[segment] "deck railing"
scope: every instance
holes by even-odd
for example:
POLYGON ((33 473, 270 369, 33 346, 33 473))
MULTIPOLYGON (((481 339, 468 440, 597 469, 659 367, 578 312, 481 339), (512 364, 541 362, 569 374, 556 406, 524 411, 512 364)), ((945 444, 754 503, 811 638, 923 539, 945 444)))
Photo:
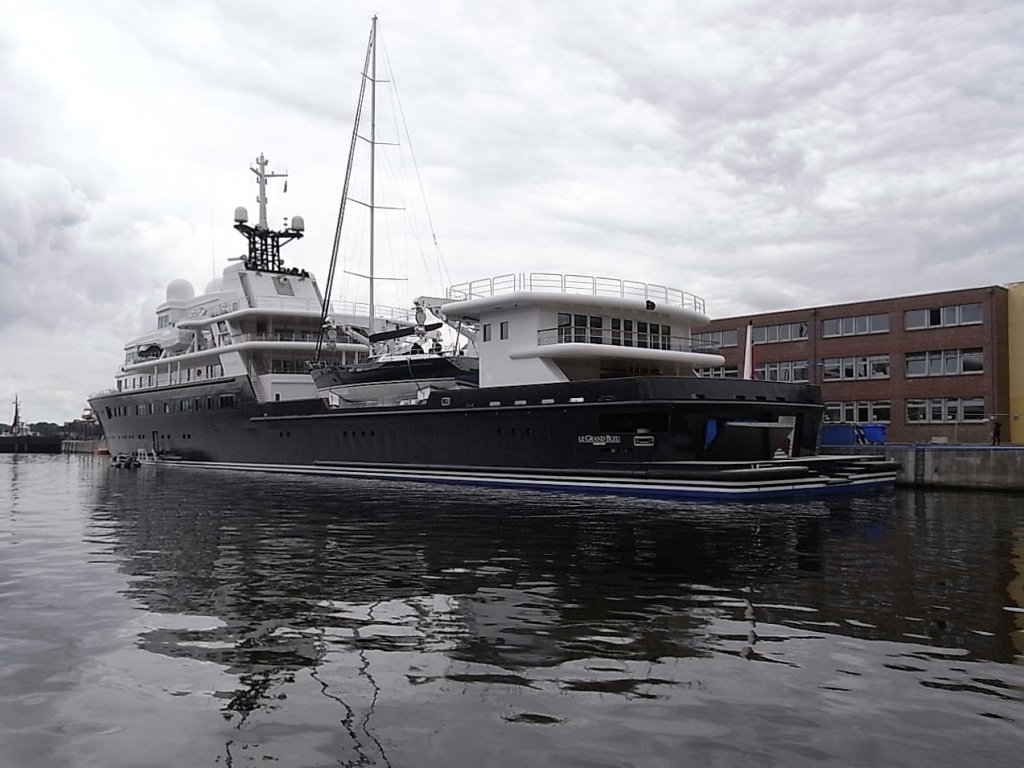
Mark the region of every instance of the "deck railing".
POLYGON ((481 298, 516 292, 545 292, 575 295, 597 295, 639 299, 705 313, 705 301, 700 297, 677 289, 655 284, 605 277, 551 273, 518 273, 486 278, 448 287, 447 296, 448 301, 462 301, 474 298, 481 298))
MULTIPOLYGON (((340 316, 351 318, 357 321, 365 321, 368 317, 370 309, 368 303, 348 302, 331 302, 329 315, 336 317, 340 316)), ((379 319, 384 319, 406 323, 414 323, 415 311, 411 309, 399 308, 384 305, 374 304, 374 316, 379 319)))
MULTIPOLYGON (((318 301, 311 299, 260 296, 258 309, 286 310, 300 312, 321 313, 321 306, 318 301)), ((190 310, 182 319, 189 320, 218 317, 225 314, 251 308, 244 300, 233 300, 190 310)), ((329 315, 342 315, 357 318, 366 318, 369 314, 369 304, 354 302, 330 302, 329 315)), ((379 318, 410 322, 414 314, 413 310, 380 305, 375 305, 375 316, 379 318)))
POLYGON ((541 329, 537 333, 537 346, 546 346, 567 343, 582 343, 688 352, 696 352, 710 354, 719 354, 718 348, 688 336, 676 336, 584 326, 561 326, 554 328, 541 329))

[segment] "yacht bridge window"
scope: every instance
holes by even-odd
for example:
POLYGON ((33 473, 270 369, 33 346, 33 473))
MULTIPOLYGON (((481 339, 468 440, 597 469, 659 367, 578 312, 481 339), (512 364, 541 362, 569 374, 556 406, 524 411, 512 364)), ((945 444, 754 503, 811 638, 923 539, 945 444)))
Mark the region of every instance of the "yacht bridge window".
POLYGON ((556 343, 578 343, 607 344, 618 346, 658 349, 688 349, 692 346, 689 339, 673 339, 669 325, 608 316, 592 316, 579 314, 559 313, 557 317, 557 327, 553 329, 544 329, 538 332, 538 341, 540 345, 556 343))

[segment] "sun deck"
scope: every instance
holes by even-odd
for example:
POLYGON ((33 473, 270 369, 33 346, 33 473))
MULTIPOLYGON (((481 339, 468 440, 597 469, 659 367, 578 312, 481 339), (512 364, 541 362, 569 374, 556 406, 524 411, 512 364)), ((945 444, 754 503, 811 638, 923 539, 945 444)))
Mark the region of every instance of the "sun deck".
POLYGON ((487 298, 516 293, 550 293, 579 296, 614 297, 654 302, 661 305, 687 309, 704 314, 705 308, 704 299, 681 290, 660 285, 614 278, 571 274, 545 273, 518 273, 480 279, 448 287, 447 296, 448 302, 460 302, 480 298, 487 298))

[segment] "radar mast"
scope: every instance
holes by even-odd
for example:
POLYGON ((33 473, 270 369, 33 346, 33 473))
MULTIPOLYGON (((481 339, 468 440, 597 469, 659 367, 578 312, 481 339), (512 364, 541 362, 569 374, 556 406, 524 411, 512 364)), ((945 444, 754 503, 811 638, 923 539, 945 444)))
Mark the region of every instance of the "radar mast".
POLYGON ((262 152, 255 162, 257 167, 249 167, 256 176, 259 189, 257 200, 259 207, 259 220, 255 226, 248 224, 248 213, 244 207, 236 207, 234 228, 247 238, 249 245, 248 253, 244 260, 246 269, 257 271, 278 272, 285 272, 280 251, 281 245, 304 236, 304 222, 301 216, 292 217, 291 226, 278 231, 271 230, 267 222, 267 200, 266 187, 268 179, 285 178, 284 190, 287 190, 287 173, 273 173, 265 170, 269 162, 262 152))

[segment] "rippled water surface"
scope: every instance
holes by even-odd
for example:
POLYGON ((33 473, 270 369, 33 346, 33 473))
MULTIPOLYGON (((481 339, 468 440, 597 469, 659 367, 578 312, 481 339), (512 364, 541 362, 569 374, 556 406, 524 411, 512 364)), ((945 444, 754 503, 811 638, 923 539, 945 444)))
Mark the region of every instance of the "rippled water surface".
POLYGON ((149 467, 119 471, 90 456, 0 456, 0 766, 475 766, 964 766, 1020 764, 1024 748, 1024 497, 975 493, 910 493, 797 504, 710 505, 149 467))

